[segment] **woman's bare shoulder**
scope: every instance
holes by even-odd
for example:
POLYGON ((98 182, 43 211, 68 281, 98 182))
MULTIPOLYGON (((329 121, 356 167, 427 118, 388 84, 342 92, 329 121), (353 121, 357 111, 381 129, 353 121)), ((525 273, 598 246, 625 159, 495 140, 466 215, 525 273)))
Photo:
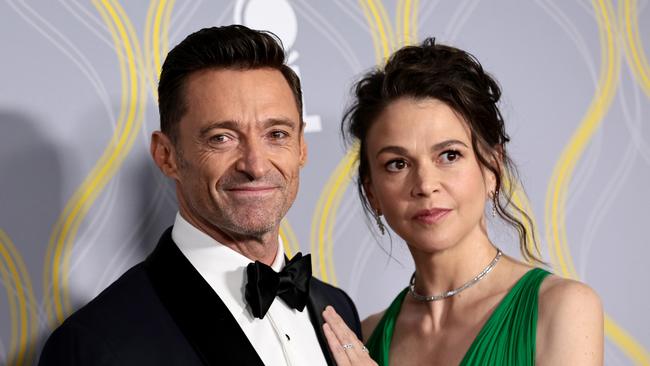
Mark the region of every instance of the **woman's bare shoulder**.
POLYGON ((539 304, 537 340, 538 364, 578 364, 583 365, 602 364, 604 335, 603 324, 603 312, 601 300, 594 290, 587 285, 578 281, 551 275, 542 284, 539 295, 539 304))
POLYGON ((363 339, 364 343, 366 342, 372 333, 383 316, 386 310, 370 315, 361 322, 363 339))

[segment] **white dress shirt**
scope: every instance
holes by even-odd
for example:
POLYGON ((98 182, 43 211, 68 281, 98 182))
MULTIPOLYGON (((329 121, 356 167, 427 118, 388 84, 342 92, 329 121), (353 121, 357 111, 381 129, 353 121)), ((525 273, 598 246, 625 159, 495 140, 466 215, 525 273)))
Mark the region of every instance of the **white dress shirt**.
MULTIPOLYGON (((310 320, 307 307, 302 312, 288 306, 277 296, 263 319, 254 318, 247 306, 244 295, 247 265, 253 262, 248 258, 218 242, 189 223, 178 212, 172 232, 172 238, 183 254, 218 295, 235 319, 265 365, 273 366, 278 365, 298 366, 307 365, 326 365, 314 328, 310 320)), ((284 250, 280 240, 278 252, 271 267, 278 273, 284 266, 284 250)))

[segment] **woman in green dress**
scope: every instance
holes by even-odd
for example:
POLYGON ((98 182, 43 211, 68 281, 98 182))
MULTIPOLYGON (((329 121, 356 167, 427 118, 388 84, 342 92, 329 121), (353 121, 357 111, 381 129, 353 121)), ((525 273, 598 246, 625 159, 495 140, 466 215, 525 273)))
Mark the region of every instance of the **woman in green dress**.
POLYGON ((410 282, 387 309, 364 320, 363 331, 367 348, 342 323, 332 308, 326 309, 324 330, 338 365, 490 365, 601 365, 603 361, 603 313, 599 297, 586 285, 559 277, 503 254, 487 235, 486 216, 502 219, 518 231, 522 255, 530 263, 540 263, 528 234, 532 232, 532 222, 512 200, 512 188, 517 181, 506 147, 508 139, 501 114, 497 106, 501 93, 498 85, 473 56, 464 51, 427 39, 421 45, 404 47, 393 54, 383 69, 368 72, 356 85, 356 98, 344 117, 343 132, 359 145, 358 188, 364 208, 376 223, 381 234, 385 232, 384 220, 407 244, 415 263, 415 271, 410 282))

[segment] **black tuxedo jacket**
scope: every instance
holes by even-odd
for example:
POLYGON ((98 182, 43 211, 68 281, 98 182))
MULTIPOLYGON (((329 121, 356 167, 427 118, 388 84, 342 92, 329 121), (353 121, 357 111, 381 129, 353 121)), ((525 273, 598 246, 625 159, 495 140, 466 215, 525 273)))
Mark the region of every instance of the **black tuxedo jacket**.
MULTIPOLYGON (((88 304, 69 317, 48 339, 42 352, 39 365, 139 365, 264 365, 255 350, 223 302, 185 257, 172 240, 170 227, 163 235, 155 249, 145 261, 133 267, 88 304)), ((356 334, 361 338, 360 323, 356 309, 350 298, 341 290, 312 278, 308 311, 323 352, 329 365, 335 365, 322 330, 322 312, 327 305, 332 305, 356 334)))

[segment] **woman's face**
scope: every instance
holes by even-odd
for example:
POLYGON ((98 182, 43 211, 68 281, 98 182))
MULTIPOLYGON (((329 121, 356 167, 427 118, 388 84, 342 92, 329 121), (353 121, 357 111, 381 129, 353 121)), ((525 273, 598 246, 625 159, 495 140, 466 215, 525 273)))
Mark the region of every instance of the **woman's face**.
POLYGON ((391 228, 407 242, 411 248, 428 252, 443 250, 465 240, 472 240, 485 233, 483 219, 485 204, 494 186, 494 176, 487 170, 481 167, 472 148, 470 131, 461 116, 444 103, 436 99, 423 99, 401 98, 388 105, 373 124, 367 135, 367 152, 370 169, 370 179, 365 181, 364 188, 372 206, 383 214, 391 228))

